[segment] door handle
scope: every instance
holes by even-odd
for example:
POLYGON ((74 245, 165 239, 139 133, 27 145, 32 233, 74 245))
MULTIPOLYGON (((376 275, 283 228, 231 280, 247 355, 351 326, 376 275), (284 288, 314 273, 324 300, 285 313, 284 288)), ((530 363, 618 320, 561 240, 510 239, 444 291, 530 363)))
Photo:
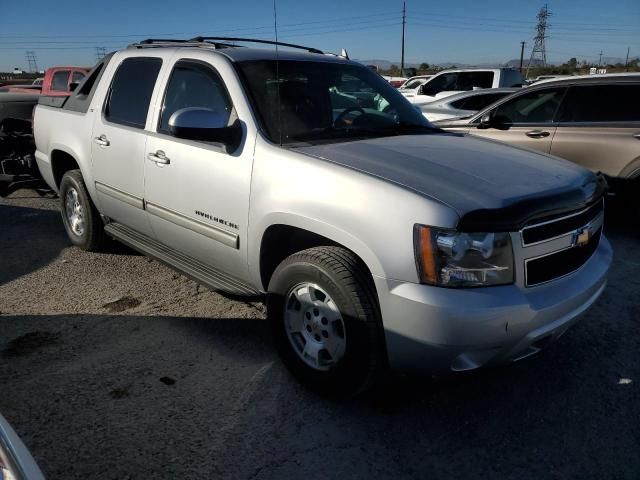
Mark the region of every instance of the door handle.
POLYGON ((640 140, 640 133, 635 133, 637 134, 633 134, 633 137, 639 140, 640 140))
POLYGON ((110 145, 110 141, 107 139, 106 135, 103 134, 99 136, 94 138, 93 141, 98 145, 105 147, 110 145))
POLYGON ((526 132, 526 135, 531 138, 544 138, 549 136, 551 134, 547 131, 539 130, 534 130, 526 132))
POLYGON ((158 150, 154 153, 149 153, 147 156, 148 159, 154 162, 159 165, 166 165, 170 164, 170 159, 165 155, 164 151, 160 150, 158 150))

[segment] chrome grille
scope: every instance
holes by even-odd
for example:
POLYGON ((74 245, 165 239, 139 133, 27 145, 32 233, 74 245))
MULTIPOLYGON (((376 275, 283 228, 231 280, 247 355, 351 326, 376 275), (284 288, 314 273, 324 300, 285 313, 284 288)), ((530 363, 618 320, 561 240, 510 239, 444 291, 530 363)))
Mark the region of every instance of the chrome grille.
POLYGON ((525 286, 529 287, 539 285, 560 278, 578 270, 589 260, 598 247, 602 233, 604 213, 604 207, 603 200, 589 207, 566 215, 551 218, 525 227, 520 231, 524 257, 525 286))

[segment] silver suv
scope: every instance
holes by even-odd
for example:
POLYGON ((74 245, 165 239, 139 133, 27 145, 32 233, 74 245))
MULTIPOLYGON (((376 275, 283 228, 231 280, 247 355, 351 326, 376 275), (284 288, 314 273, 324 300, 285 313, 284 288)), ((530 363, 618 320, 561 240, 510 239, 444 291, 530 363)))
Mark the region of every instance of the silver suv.
POLYGON ((494 142, 434 129, 408 101, 375 72, 357 63, 313 49, 306 51, 238 48, 221 38, 186 41, 146 41, 109 56, 93 70, 68 99, 41 99, 35 113, 36 158, 44 178, 60 195, 63 221, 71 242, 87 250, 99 249, 105 234, 163 262, 212 288, 239 295, 265 294, 277 350, 292 372, 312 387, 338 394, 354 394, 368 388, 384 369, 438 372, 462 371, 528 357, 564 333, 604 290, 612 251, 602 232, 604 181, 599 176, 571 163, 494 142))

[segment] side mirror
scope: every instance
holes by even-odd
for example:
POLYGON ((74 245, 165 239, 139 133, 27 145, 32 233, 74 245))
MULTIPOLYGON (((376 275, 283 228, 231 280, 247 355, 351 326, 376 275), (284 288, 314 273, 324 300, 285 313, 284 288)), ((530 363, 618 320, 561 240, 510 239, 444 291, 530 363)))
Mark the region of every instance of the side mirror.
POLYGON ((438 93, 439 93, 436 89, 432 87, 427 83, 420 86, 418 93, 420 95, 434 96, 438 93))
POLYGON ((494 122, 493 119, 492 112, 489 112, 484 114, 481 118, 477 128, 480 129, 488 129, 492 127, 494 122))
POLYGON ((69 85, 69 90, 70 92, 74 92, 77 87, 78 87, 79 83, 80 82, 71 82, 69 85))
POLYGON ((0 414, 0 479, 17 479, 44 480, 44 476, 36 463, 30 453, 15 432, 0 414))
POLYGON ((240 124, 236 121, 233 125, 228 126, 228 120, 226 116, 206 108, 190 107, 178 110, 172 114, 169 120, 169 130, 172 135, 178 138, 210 142, 221 143, 225 145, 236 145, 240 142, 241 132, 240 124))

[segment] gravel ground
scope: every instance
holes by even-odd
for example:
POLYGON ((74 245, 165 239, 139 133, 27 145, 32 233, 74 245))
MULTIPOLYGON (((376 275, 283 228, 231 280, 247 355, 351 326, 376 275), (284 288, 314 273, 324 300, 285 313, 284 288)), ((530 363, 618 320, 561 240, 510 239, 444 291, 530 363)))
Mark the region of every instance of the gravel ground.
POLYGON ((223 478, 244 479, 295 478, 327 479, 340 478, 553 478, 640 478, 640 229, 625 226, 624 214, 609 221, 607 232, 616 252, 608 289, 580 323, 542 354, 514 365, 446 379, 397 379, 372 398, 342 403, 325 400, 299 386, 280 364, 272 349, 262 303, 235 300, 210 292, 155 262, 116 245, 107 254, 90 254, 68 246, 57 209, 57 202, 26 191, 0 202, 0 410, 22 437, 48 478, 223 478))

